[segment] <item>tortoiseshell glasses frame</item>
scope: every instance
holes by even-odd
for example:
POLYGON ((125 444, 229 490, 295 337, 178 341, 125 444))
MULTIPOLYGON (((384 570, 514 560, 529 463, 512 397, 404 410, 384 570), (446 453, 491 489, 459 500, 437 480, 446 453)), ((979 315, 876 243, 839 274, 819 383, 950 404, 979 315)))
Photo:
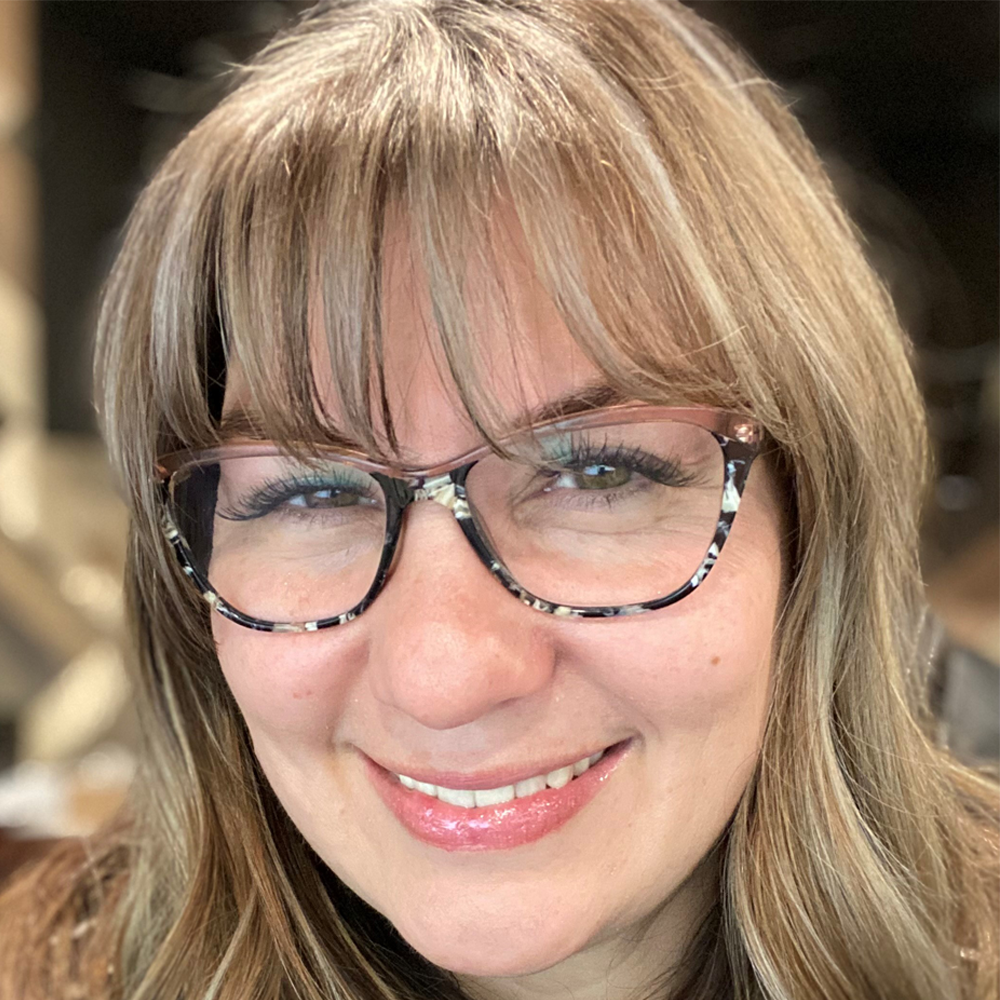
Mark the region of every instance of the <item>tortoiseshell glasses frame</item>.
POLYGON ((682 585, 652 600, 629 604, 586 606, 560 604, 538 597, 517 582, 477 523, 467 497, 466 482, 474 466, 495 451, 486 444, 445 463, 423 468, 401 468, 375 462, 358 453, 312 445, 307 453, 365 472, 380 485, 385 500, 385 536, 374 579, 364 596, 346 612, 309 621, 270 621, 244 613, 219 594, 200 568, 171 511, 174 485, 189 469, 230 458, 279 456, 285 452, 272 442, 231 443, 215 448, 170 453, 158 459, 156 475, 161 491, 164 532, 182 568, 209 605, 226 618, 242 626, 264 632, 313 632, 352 621, 371 605, 385 584, 402 532, 403 516, 410 503, 431 499, 450 510, 484 567, 512 594, 524 604, 543 613, 570 618, 610 618, 635 615, 667 607, 690 595, 707 577, 723 549, 738 510, 752 462, 760 451, 762 431, 759 423, 742 415, 720 409, 668 407, 629 404, 606 407, 568 418, 557 418, 519 430, 516 434, 563 433, 636 423, 671 422, 695 425, 708 431, 720 447, 724 469, 718 514, 713 535, 696 570, 682 585))

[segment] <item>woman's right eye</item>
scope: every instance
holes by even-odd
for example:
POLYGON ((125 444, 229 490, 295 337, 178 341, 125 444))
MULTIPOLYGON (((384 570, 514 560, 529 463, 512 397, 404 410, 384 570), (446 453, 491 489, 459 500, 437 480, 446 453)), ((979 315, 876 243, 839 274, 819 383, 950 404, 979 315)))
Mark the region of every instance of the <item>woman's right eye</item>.
POLYGON ((354 506, 365 502, 365 498, 361 497, 354 491, 330 487, 298 493, 289 497, 286 502, 290 506, 313 509, 354 506))
POLYGON ((337 484, 270 481, 262 483, 245 491, 231 503, 219 505, 217 515, 227 520, 246 521, 275 516, 314 513, 338 509, 344 510, 375 507, 379 505, 379 498, 374 491, 352 483, 337 484))

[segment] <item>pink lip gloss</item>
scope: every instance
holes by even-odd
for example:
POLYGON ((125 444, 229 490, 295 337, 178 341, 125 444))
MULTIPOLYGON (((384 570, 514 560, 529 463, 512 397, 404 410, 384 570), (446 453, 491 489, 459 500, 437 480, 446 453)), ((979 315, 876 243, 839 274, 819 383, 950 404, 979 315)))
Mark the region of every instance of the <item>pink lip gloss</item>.
POLYGON ((562 826, 594 798, 625 756, 632 743, 630 739, 608 750, 601 760, 560 789, 546 788, 534 794, 498 805, 470 808, 455 806, 402 785, 397 776, 365 756, 365 763, 374 787, 382 800, 407 830, 419 840, 447 851, 478 851, 514 848, 533 842, 562 826))

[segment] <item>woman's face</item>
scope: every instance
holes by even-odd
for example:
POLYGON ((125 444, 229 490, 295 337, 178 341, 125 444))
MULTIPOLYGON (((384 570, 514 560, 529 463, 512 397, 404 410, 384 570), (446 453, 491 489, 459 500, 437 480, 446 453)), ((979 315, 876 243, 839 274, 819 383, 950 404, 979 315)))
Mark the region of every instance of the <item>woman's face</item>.
MULTIPOLYGON (((348 886, 391 921, 410 945, 432 962, 467 977, 518 977, 525 988, 554 974, 584 995, 587 980, 604 983, 616 962, 622 986, 662 971, 677 954, 712 896, 714 871, 699 865, 733 813, 756 762, 768 698, 773 632, 781 587, 779 504, 766 466, 758 460, 721 559, 700 588, 674 606, 634 617, 600 620, 558 618, 521 605, 483 567, 450 512, 434 502, 410 506, 392 575, 375 603, 355 621, 312 634, 259 634, 212 615, 220 663, 245 718, 261 765, 284 808, 318 855, 348 886), (476 851, 420 839, 397 818, 373 783, 371 760, 392 771, 460 788, 496 788, 495 777, 539 775, 627 739, 628 745, 590 800, 559 826, 523 844, 517 836, 476 851)), ((425 288, 403 236, 387 242, 385 313, 387 380, 399 436, 412 465, 429 466, 460 455, 481 443, 460 406, 430 329, 425 288)), ((515 304, 515 337, 481 323, 489 390, 512 415, 599 380, 599 374, 575 344, 526 264, 515 232, 504 252, 506 284, 515 304)), ((236 377, 227 393, 226 408, 245 403, 236 377)))

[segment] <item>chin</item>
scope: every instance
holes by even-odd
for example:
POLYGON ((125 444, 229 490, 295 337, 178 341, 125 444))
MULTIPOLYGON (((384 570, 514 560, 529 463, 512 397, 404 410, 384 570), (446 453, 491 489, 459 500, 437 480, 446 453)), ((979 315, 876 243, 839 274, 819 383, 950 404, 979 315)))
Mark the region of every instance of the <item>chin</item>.
POLYGON ((472 925, 443 921, 433 925, 406 921, 395 925, 404 940, 428 961, 455 974, 476 977, 510 977, 528 975, 552 967, 583 948, 586 940, 545 922, 545 914, 537 913, 513 926, 498 927, 491 924, 472 925))

